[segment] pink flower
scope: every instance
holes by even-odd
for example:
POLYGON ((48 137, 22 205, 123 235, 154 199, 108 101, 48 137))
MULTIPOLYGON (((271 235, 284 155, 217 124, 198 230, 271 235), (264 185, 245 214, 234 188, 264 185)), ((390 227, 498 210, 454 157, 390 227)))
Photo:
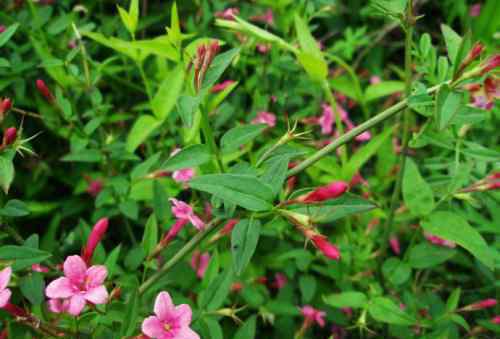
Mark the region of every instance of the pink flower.
POLYGON ((231 7, 224 10, 225 11, 220 11, 215 13, 215 17, 227 20, 234 20, 234 16, 237 16, 239 13, 239 9, 237 8, 231 7))
POLYGON ((107 230, 109 222, 107 218, 100 218, 94 226, 88 238, 87 243, 84 247, 82 251, 82 259, 86 262, 84 263, 90 264, 95 249, 104 236, 107 230))
POLYGON ((310 203, 321 202, 327 200, 336 198, 344 194, 348 188, 348 184, 342 181, 335 181, 325 186, 322 186, 317 188, 313 191, 307 194, 298 197, 296 200, 303 203, 310 203))
POLYGON ((174 224, 170 229, 168 232, 161 241, 160 244, 160 249, 161 249, 168 245, 176 236, 189 221, 188 219, 177 219, 174 224))
POLYGON ((259 43, 257 44, 256 45, 257 51, 262 54, 266 54, 271 50, 272 46, 271 44, 259 43))
POLYGON ((309 305, 305 305, 300 309, 302 314, 304 317, 305 326, 303 327, 309 327, 313 324, 315 323, 321 327, 325 327, 325 323, 324 316, 327 314, 323 311, 320 311, 309 305))
POLYGON ((7 305, 11 296, 11 290, 7 288, 8 285, 11 277, 12 271, 11 267, 7 267, 0 271, 0 308, 2 308, 7 305))
POLYGON ((275 280, 273 284, 273 287, 277 288, 275 289, 280 289, 284 287, 287 283, 288 282, 288 278, 282 273, 276 273, 275 276, 275 280))
POLYGON ((462 308, 463 311, 475 311, 493 307, 497 305, 497 300, 492 298, 489 298, 469 305, 462 308))
POLYGON ((221 83, 219 83, 215 85, 211 88, 211 93, 217 93, 222 91, 235 82, 234 80, 226 80, 221 83))
POLYGON ((356 136, 355 139, 357 141, 363 142, 368 141, 371 139, 371 133, 368 131, 366 131, 356 136))
POLYGON ((199 251, 195 251, 192 256, 191 259, 191 266, 195 271, 197 276, 201 279, 204 275, 208 266, 210 259, 210 255, 208 252, 202 253, 199 251))
POLYGON ((319 119, 318 122, 320 125, 322 130, 322 134, 331 134, 332 132, 332 126, 334 122, 333 110, 332 110, 331 106, 327 105, 328 104, 323 104, 322 107, 322 115, 319 119))
POLYGON ((262 111, 257 114, 257 117, 252 120, 252 124, 266 124, 271 128, 275 126, 276 124, 276 116, 272 113, 264 111, 262 111))
POLYGON ((327 257, 334 260, 339 260, 341 257, 340 251, 338 249, 335 245, 331 244, 325 236, 318 234, 314 235, 311 239, 315 247, 318 249, 327 257))
POLYGON ((50 299, 47 301, 47 305, 50 312, 55 313, 69 313, 70 299, 50 299))
POLYGON ((80 256, 74 255, 66 258, 63 267, 65 276, 52 281, 47 287, 45 291, 46 296, 51 299, 59 299, 68 300, 67 312, 72 315, 76 316, 80 314, 87 303, 96 304, 105 304, 108 299, 108 293, 104 284, 107 274, 106 266, 96 265, 89 268, 80 256))
POLYGON ((494 69, 498 67, 500 67, 500 54, 496 54, 491 57, 483 63, 481 65, 481 71, 480 75, 483 75, 494 69))
POLYGON ((191 206, 182 201, 172 198, 168 199, 173 203, 172 212, 176 218, 190 221, 198 230, 202 230, 205 226, 204 222, 195 214, 191 206))
POLYGON ((149 337, 155 339, 200 339, 199 335, 192 330, 189 326, 192 318, 192 312, 190 306, 186 304, 175 306, 168 292, 160 292, 155 301, 154 310, 155 316, 150 316, 143 321, 142 326, 142 332, 149 337))
POLYGON ((98 180, 89 180, 89 184, 86 190, 86 192, 90 195, 95 198, 102 190, 103 188, 103 183, 102 181, 97 179, 98 180))
POLYGON ((381 80, 380 76, 376 75, 372 75, 369 80, 370 84, 377 84, 381 82, 381 80))
POLYGON ((453 241, 449 241, 441 238, 437 236, 433 235, 429 233, 425 233, 424 236, 428 241, 435 245, 452 248, 454 248, 457 246, 456 245, 453 241))
POLYGON ((476 3, 471 6, 469 10, 469 16, 474 17, 478 17, 480 15, 481 9, 481 5, 480 3, 476 3))
POLYGON ((390 245, 391 248, 394 253, 398 255, 401 253, 400 245, 399 240, 396 236, 392 236, 389 241, 390 245))
POLYGON ((269 9, 263 14, 250 17, 250 19, 251 21, 263 23, 269 25, 273 25, 274 21, 273 11, 270 9, 269 9))
POLYGON ((500 315, 497 315, 491 319, 490 322, 497 325, 500 325, 500 315))
POLYGON ((46 267, 39 264, 34 264, 31 266, 32 270, 33 271, 43 273, 45 273, 49 272, 49 268, 46 267))
POLYGON ((187 182, 192 179, 193 175, 194 177, 195 172, 193 168, 188 168, 179 170, 173 172, 172 177, 176 182, 187 182))

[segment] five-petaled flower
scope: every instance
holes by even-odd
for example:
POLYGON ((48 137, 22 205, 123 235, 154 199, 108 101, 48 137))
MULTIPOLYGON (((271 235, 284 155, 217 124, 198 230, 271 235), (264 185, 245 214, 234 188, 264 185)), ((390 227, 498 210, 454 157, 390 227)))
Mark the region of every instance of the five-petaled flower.
POLYGON ((323 311, 321 311, 309 305, 304 305, 306 306, 301 307, 301 313, 304 317, 305 327, 309 327, 315 323, 321 327, 325 327, 325 323, 324 316, 327 314, 323 311))
POLYGON ((8 304, 11 295, 11 291, 7 287, 9 283, 12 272, 12 271, 11 267, 7 267, 0 271, 0 308, 1 308, 8 304))
POLYGON ((192 330, 189 326, 191 322, 192 314, 190 306, 186 304, 175 306, 168 292, 160 292, 155 300, 154 309, 155 315, 147 317, 142 324, 142 332, 149 337, 155 339, 200 339, 199 335, 192 330))
POLYGON ((198 230, 202 230, 205 226, 204 222, 194 212, 192 207, 184 202, 174 198, 170 198, 172 205, 172 212, 177 219, 184 220, 189 220, 198 230))
MULTIPOLYGON (((63 266, 64 276, 52 281, 47 287, 45 291, 46 296, 51 299, 61 299, 62 306, 67 300, 65 310, 70 314, 76 316, 80 314, 87 303, 96 304, 105 304, 108 300, 108 293, 104 284, 107 274, 107 270, 105 266, 97 265, 87 268, 86 264, 80 256, 74 255, 66 258, 63 266)), ((57 302, 49 301, 49 305, 54 304, 57 302)))

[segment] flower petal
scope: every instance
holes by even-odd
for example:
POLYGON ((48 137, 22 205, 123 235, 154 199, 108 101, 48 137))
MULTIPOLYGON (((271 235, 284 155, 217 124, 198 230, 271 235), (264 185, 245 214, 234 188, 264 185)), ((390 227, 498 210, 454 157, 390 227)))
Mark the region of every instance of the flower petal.
POLYGON ((205 224, 196 214, 192 213, 188 215, 188 218, 191 223, 192 223, 195 228, 199 230, 203 230, 205 226, 205 224))
POLYGON ((168 292, 160 292, 157 297, 155 301, 154 308, 154 312, 159 319, 162 320, 169 318, 169 317, 173 311, 174 312, 175 308, 171 298, 168 292))
POLYGON ((190 324, 192 319, 192 314, 191 307, 186 304, 182 304, 175 307, 175 311, 178 323, 180 327, 189 327, 190 324))
POLYGON ((75 292, 72 285, 70 280, 65 277, 60 277, 50 283, 47 287, 45 291, 46 296, 50 298, 57 298, 62 299, 67 298, 73 296, 75 292))
POLYGON ((84 282, 85 278, 85 274, 87 270, 87 266, 83 260, 80 256, 75 255, 67 257, 63 265, 64 271, 65 276, 75 284, 80 284, 84 282))
POLYGON ((10 289, 2 289, 4 290, 0 291, 0 308, 4 307, 9 301, 11 294, 11 293, 10 289))
POLYGON ((0 272, 0 291, 4 290, 8 285, 12 272, 12 271, 11 267, 7 267, 1 271, 0 272))
POLYGON ((61 299, 50 299, 47 301, 47 305, 50 312, 55 313, 61 313, 64 311, 63 308, 63 303, 61 299))
POLYGON ((162 338, 165 333, 165 331, 162 323, 158 318, 154 316, 150 316, 145 319, 144 320, 141 326, 142 333, 152 338, 162 338))
POLYGON ((190 328, 188 327, 184 327, 178 332, 175 338, 178 339, 200 339, 199 335, 190 328))
POLYGON ((72 315, 77 316, 81 313, 86 304, 86 302, 82 295, 73 295, 75 296, 71 297, 68 309, 68 313, 72 315))
POLYGON ((107 270, 105 266, 100 265, 96 265, 91 267, 86 271, 86 285, 88 289, 99 286, 103 284, 107 276, 107 270))
POLYGON ((84 298, 88 301, 94 304, 104 304, 107 302, 108 298, 108 293, 105 286, 102 285, 91 289, 84 294, 84 298))

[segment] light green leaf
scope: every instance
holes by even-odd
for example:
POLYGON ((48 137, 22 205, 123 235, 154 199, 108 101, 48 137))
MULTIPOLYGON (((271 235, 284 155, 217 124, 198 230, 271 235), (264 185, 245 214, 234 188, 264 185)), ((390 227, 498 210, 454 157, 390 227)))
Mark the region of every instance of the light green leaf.
POLYGON ((400 81, 384 81, 377 84, 373 84, 368 86, 365 91, 365 101, 367 102, 381 98, 398 92, 402 92, 405 87, 404 82, 400 81))
POLYGON ((215 57, 210 66, 206 74, 202 85, 201 92, 208 92, 219 79, 223 73, 229 66, 235 57, 239 54, 240 50, 239 48, 235 48, 220 54, 215 57))
POLYGON ((364 293, 353 291, 345 292, 335 294, 331 294, 323 296, 323 301, 328 305, 338 308, 350 307, 353 308, 364 308, 367 303, 367 298, 364 293))
POLYGON ((445 211, 438 211, 433 213, 429 216, 428 220, 421 222, 421 225, 424 230, 432 234, 442 238, 456 243, 468 251, 485 265, 491 269, 493 269, 496 256, 493 250, 489 248, 486 242, 482 237, 479 232, 469 225, 467 221, 457 214, 445 211))
POLYGON ((371 301, 368 307, 368 311, 375 320, 391 324, 407 326, 415 324, 416 320, 412 317, 399 308, 391 299, 383 297, 377 297, 371 301))
POLYGON ((237 150, 240 146, 245 144, 253 140, 266 129, 267 125, 263 124, 248 124, 235 127, 231 129, 223 135, 220 142, 223 153, 228 153, 237 150))
POLYGON ((16 23, 6 28, 4 32, 0 33, 0 48, 8 42, 14 34, 19 26, 19 23, 16 23))
POLYGON ((151 214, 146 223, 141 244, 142 244, 144 251, 147 255, 151 254, 155 248, 158 241, 158 225, 154 214, 151 214))
POLYGON ((9 189, 14 177, 15 172, 13 162, 13 158, 15 154, 14 150, 11 149, 0 153, 0 186, 6 195, 8 193, 9 189))
POLYGON ((186 128, 191 128, 193 124, 194 115, 199 108, 201 101, 201 97, 199 96, 181 95, 178 100, 177 105, 177 109, 178 113, 181 118, 183 123, 186 128))
POLYGON ((299 16, 295 14, 294 20, 295 28, 299 42, 300 47, 302 51, 306 52, 311 54, 324 63, 325 63, 323 56, 318 43, 312 35, 308 27, 306 22, 299 16))
POLYGON ((269 159, 265 162, 265 171, 261 178, 262 181, 270 186, 274 194, 277 195, 281 191, 283 184, 287 177, 288 165, 291 156, 284 154, 286 155, 278 155, 273 157, 269 159))
POLYGON ((154 113, 159 120, 164 121, 168 116, 172 109, 174 108, 182 90, 184 82, 184 67, 182 63, 176 66, 163 81, 160 86, 157 92, 152 101, 152 108, 154 113))
POLYGON ((234 269, 237 275, 241 275, 250 261, 254 253, 257 246, 260 234, 261 224, 259 220, 247 219, 243 219, 238 222, 231 233, 231 247, 234 269))
POLYGON ((161 170, 168 171, 172 171, 199 166, 211 160, 211 154, 207 146, 203 144, 199 144, 197 145, 192 145, 184 148, 177 153, 166 160, 160 167, 161 170))
POLYGON ((437 246, 425 242, 415 246, 411 248, 408 257, 408 264, 413 268, 420 269, 424 269, 433 267, 438 265, 450 259, 456 254, 456 250, 449 248, 445 247, 437 246))
POLYGON ((160 126, 162 122, 158 120, 153 116, 149 115, 142 115, 136 120, 129 133, 127 137, 127 141, 126 148, 128 152, 134 152, 137 147, 145 141, 154 130, 160 126))
POLYGON ((452 29, 448 26, 444 24, 441 24, 441 29, 443 36, 444 37, 447 49, 449 58, 452 63, 454 63, 456 59, 462 40, 462 38, 452 29))
POLYGON ((460 109, 463 105, 464 94, 451 90, 447 85, 441 87, 437 95, 436 106, 436 119, 438 123, 440 131, 444 129, 450 124, 452 120, 457 114, 460 109))
POLYGON ((238 329, 233 338, 234 339, 254 339, 256 334, 256 323, 257 319, 256 315, 253 315, 244 322, 242 326, 238 329))
POLYGON ((22 201, 21 200, 13 199, 14 200, 9 200, 1 210, 0 208, 0 214, 1 216, 12 217, 16 217, 25 216, 30 214, 30 212, 27 205, 22 201))
POLYGON ((83 149, 78 151, 72 152, 68 154, 61 158, 61 161, 68 162, 85 162, 89 163, 100 162, 102 159, 102 155, 100 151, 96 149, 83 149))
POLYGON ((328 74, 328 67, 325 61, 315 55, 311 53, 301 51, 296 55, 300 63, 311 78, 312 79, 319 82, 325 80, 328 74))
POLYGON ((406 162, 402 186, 402 193, 404 201, 411 213, 415 215, 428 215, 434 208, 434 195, 431 188, 421 176, 417 166, 412 159, 407 159, 406 162))

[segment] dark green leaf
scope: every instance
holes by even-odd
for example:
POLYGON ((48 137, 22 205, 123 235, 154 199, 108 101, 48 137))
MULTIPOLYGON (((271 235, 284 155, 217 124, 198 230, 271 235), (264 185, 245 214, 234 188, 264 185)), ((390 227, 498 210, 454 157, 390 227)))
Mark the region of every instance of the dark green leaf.
POLYGON ((254 339, 256 334, 256 323, 257 319, 256 315, 253 315, 244 322, 242 326, 238 329, 233 338, 234 339, 254 339))
POLYGON ((7 28, 4 32, 0 33, 0 47, 1 47, 7 43, 11 38, 14 34, 19 26, 19 23, 15 23, 7 28))
POLYGON ((275 196, 281 191, 283 184, 287 177, 288 165, 290 158, 288 155, 278 155, 280 156, 275 156, 266 161, 265 164, 266 168, 261 178, 262 181, 270 186, 275 196))
POLYGON ((382 272, 385 278, 393 284, 397 286, 403 284, 409 279, 411 274, 411 270, 409 266, 404 262, 397 258, 392 257, 386 260, 382 267, 382 272))
POLYGON ((404 174, 402 186, 402 192, 405 204, 414 215, 428 215, 434 208, 434 195, 431 188, 421 176, 415 163, 412 159, 407 159, 404 174))
POLYGON ((15 271, 31 266, 33 264, 39 263, 51 257, 50 253, 37 249, 29 247, 11 245, 8 245, 0 247, 0 260, 13 261, 12 268, 15 271))
POLYGON ((239 221, 231 233, 231 245, 234 269, 237 275, 241 275, 250 261, 254 253, 258 243, 260 232, 261 224, 259 220, 248 219, 244 219, 239 221))
POLYGON ((129 296, 128 301, 124 304, 126 305, 126 309, 123 320, 121 324, 120 333, 120 338, 134 334, 136 330, 136 326, 139 314, 140 307, 140 298, 137 290, 132 290, 132 292, 129 296))
POLYGON ((226 153, 231 152, 237 150, 240 146, 244 145, 253 140, 268 126, 264 124, 249 124, 247 125, 242 125, 231 129, 222 136, 221 141, 221 145, 222 151, 226 153))
POLYGON ((368 308, 369 313, 375 320, 391 324, 408 326, 416 323, 415 319, 406 313, 397 305, 390 299, 383 297, 378 297, 370 301, 368 308))
POLYGON ((144 230, 142 241, 141 243, 145 253, 149 256, 155 248, 158 241, 158 227, 156 219, 154 214, 151 214, 146 223, 144 230))
POLYGON ((29 300, 31 304, 35 305, 39 305, 45 300, 44 296, 45 284, 42 273, 37 272, 31 272, 22 278, 20 284, 20 288, 23 295, 29 300))
POLYGON ((161 170, 168 171, 173 171, 187 168, 191 167, 195 167, 210 161, 211 157, 210 151, 206 145, 199 144, 186 147, 168 159, 160 166, 161 170))
POLYGON ((231 266, 223 272, 210 284, 208 288, 202 291, 199 296, 199 304, 201 308, 207 311, 212 311, 217 309, 221 307, 229 294, 234 274, 231 266))
POLYGON ((15 200, 9 200, 1 210, 0 208, 0 215, 8 217, 16 217, 25 216, 30 214, 30 212, 27 205, 22 201, 13 199, 15 200))
POLYGON ((456 250, 444 247, 438 246, 433 245, 426 242, 415 246, 409 250, 408 263, 411 267, 418 269, 423 269, 433 267, 438 265, 446 261, 451 258, 456 254, 456 250))
POLYGON ((239 48, 235 48, 230 50, 216 56, 206 74, 203 82, 201 91, 205 92, 212 88, 213 85, 218 81, 220 77, 230 64, 237 55, 239 54, 240 50, 239 48))

